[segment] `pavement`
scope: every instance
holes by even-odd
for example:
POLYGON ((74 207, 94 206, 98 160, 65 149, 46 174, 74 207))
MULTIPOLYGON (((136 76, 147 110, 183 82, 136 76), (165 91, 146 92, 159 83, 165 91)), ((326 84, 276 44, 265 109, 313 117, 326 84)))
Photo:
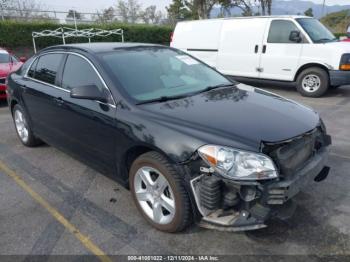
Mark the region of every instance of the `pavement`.
POLYGON ((138 212, 132 201, 130 193, 116 182, 102 175, 58 150, 47 145, 34 148, 25 148, 17 138, 9 111, 5 104, 0 105, 0 255, 20 255, 24 258, 29 255, 151 255, 163 254, 182 255, 186 254, 197 255, 300 255, 305 256, 346 255, 349 260, 350 247, 350 90, 349 86, 333 90, 324 97, 315 99, 302 97, 293 89, 279 88, 270 88, 266 89, 312 107, 320 113, 333 139, 329 162, 332 171, 326 181, 314 184, 296 197, 298 205, 295 215, 287 221, 270 221, 268 228, 255 231, 232 233, 207 230, 194 225, 182 233, 170 234, 159 232, 148 225, 138 212))

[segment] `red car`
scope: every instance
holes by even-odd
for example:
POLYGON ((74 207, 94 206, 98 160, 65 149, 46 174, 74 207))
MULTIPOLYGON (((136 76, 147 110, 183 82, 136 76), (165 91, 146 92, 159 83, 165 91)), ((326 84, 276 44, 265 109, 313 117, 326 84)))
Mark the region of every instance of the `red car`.
POLYGON ((0 100, 6 99, 7 95, 6 96, 6 91, 7 87, 5 83, 6 83, 6 79, 8 75, 12 72, 16 71, 23 63, 26 59, 22 56, 19 60, 17 57, 6 50, 0 48, 0 100))
POLYGON ((350 38, 348 38, 346 39, 342 40, 345 42, 350 42, 350 38))

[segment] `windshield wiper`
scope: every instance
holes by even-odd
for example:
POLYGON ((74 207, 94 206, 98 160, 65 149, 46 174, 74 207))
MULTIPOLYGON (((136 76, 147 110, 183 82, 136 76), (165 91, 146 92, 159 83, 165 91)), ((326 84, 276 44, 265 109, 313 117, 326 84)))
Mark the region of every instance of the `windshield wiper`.
POLYGON ((153 99, 137 102, 136 105, 140 105, 145 104, 159 102, 165 102, 170 100, 174 100, 184 98, 209 91, 213 89, 219 88, 226 87, 234 86, 233 82, 229 84, 221 84, 212 86, 208 86, 205 88, 199 91, 185 94, 172 96, 163 96, 153 99))
POLYGON ((162 96, 154 99, 144 100, 146 101, 141 101, 137 103, 136 104, 136 105, 140 105, 145 104, 157 102, 166 102, 166 101, 179 99, 187 97, 187 95, 177 95, 175 96, 162 96))
POLYGON ((322 38, 315 41, 317 43, 328 42, 337 40, 337 38, 330 39, 328 38, 322 38))
POLYGON ((215 89, 225 87, 230 87, 236 85, 232 83, 228 83, 230 84, 220 84, 211 86, 207 86, 207 87, 203 89, 196 93, 202 93, 215 89))

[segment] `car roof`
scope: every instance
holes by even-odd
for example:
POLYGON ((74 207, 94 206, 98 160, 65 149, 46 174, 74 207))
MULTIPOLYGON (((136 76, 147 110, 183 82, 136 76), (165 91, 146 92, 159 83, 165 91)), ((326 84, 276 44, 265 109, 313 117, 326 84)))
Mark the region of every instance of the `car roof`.
POLYGON ((163 45, 160 45, 156 44, 140 43, 118 42, 97 42, 93 43, 81 43, 73 44, 59 45, 48 47, 40 51, 42 52, 46 51, 61 50, 66 50, 64 51, 73 50, 79 50, 84 51, 90 53, 98 53, 112 51, 118 49, 120 49, 144 46, 144 47, 161 46, 163 45))
POLYGON ((10 53, 6 50, 2 48, 0 48, 0 54, 8 54, 10 53))
POLYGON ((288 18, 292 19, 301 18, 308 18, 312 19, 313 17, 306 16, 302 15, 272 15, 270 16, 241 16, 231 17, 217 18, 198 20, 188 20, 178 22, 180 23, 185 23, 196 22, 209 21, 226 20, 245 19, 258 19, 275 18, 288 18))

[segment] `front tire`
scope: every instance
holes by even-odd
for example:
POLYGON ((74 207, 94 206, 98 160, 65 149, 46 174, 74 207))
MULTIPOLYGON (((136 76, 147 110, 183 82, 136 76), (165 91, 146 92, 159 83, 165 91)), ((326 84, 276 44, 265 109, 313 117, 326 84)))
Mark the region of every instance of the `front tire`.
POLYGON ((38 145, 42 143, 39 139, 34 136, 31 126, 29 122, 26 114, 23 108, 18 104, 16 104, 13 109, 12 112, 13 119, 16 131, 19 138, 22 143, 23 144, 28 147, 33 147, 38 145))
POLYGON ((312 67, 304 70, 298 75, 297 80, 297 89, 299 93, 303 96, 310 97, 320 97, 324 94, 325 94, 329 87, 329 77, 328 73, 324 69, 316 67, 312 67))
POLYGON ((151 225, 159 230, 167 232, 178 232, 183 230, 191 223, 192 215, 189 197, 187 192, 183 184, 183 180, 178 172, 176 172, 172 164, 163 156, 156 152, 152 151, 144 154, 137 158, 132 165, 129 174, 129 183, 131 192, 136 206, 143 216, 151 225))

